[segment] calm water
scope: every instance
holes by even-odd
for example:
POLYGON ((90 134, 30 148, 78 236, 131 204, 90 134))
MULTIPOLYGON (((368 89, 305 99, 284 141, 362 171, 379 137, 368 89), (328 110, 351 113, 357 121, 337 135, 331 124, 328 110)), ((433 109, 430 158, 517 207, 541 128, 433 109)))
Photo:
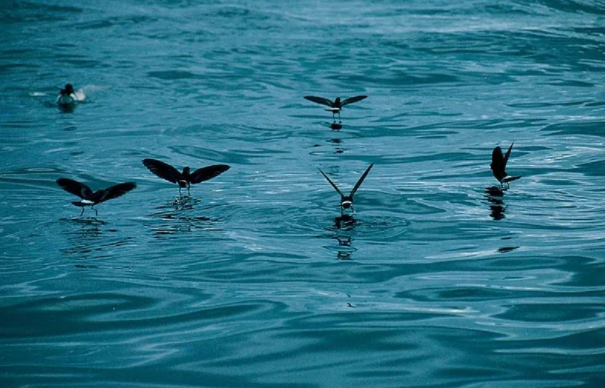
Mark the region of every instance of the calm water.
POLYGON ((585 0, 346 1, 97 1, 3 0, 0 4, 0 236, 0 385, 4 387, 517 387, 605 387, 605 124, 605 3, 585 0), (155 157, 181 167, 225 163, 233 166, 226 174, 192 189, 193 199, 185 206, 174 206, 177 189, 149 173, 140 160, 155 157), (75 198, 54 184, 60 176, 85 181, 95 189, 134 179, 139 185, 133 193, 100 206, 97 220, 68 203, 75 198), (492 148, 515 142, 508 171, 523 176, 500 198, 484 191, 497 183, 489 168, 492 148), (355 223, 339 219, 338 197, 316 169, 321 168, 348 191, 370 162, 376 165, 358 193, 355 223), (310 94, 333 97, 367 94, 370 98, 343 110, 343 131, 330 131, 331 114, 301 97, 310 94), (53 104, 58 88, 69 81, 86 92, 89 101, 66 114, 53 104))

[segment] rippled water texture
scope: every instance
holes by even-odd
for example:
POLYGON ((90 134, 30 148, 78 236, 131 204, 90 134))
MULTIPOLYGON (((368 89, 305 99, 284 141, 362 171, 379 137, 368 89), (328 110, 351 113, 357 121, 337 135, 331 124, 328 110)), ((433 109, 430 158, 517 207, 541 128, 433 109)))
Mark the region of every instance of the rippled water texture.
POLYGON ((3 0, 0 4, 0 234, 0 387, 463 387, 468 388, 605 387, 605 200, 604 137, 605 3, 585 0, 345 1, 98 1, 3 0), (140 161, 152 157, 179 166, 231 165, 229 172, 192 188, 192 198, 176 204, 177 188, 151 174, 140 161), (136 191, 99 206, 98 219, 88 210, 81 219, 73 197, 54 184, 59 176, 85 181, 95 189, 130 180, 138 182, 136 191), (337 195, 319 173, 320 167, 347 192, 370 163, 376 164, 356 196, 355 219, 340 218, 337 195), (500 196, 489 167, 494 146, 506 148, 515 141, 508 172, 524 176, 500 196), (330 131, 331 114, 301 97, 311 94, 332 98, 367 94, 370 98, 343 109, 343 130, 330 131), (73 112, 61 112, 54 104, 58 88, 69 81, 88 96, 73 112))

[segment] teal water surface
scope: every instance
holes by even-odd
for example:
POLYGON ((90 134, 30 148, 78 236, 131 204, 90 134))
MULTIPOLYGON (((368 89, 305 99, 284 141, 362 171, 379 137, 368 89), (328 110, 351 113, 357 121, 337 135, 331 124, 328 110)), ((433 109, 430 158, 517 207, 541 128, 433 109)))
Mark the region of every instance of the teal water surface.
POLYGON ((605 387, 605 152, 605 3, 585 0, 343 1, 99 1, 3 0, 0 4, 0 267, 0 387, 516 387, 605 387), (179 167, 229 163, 231 170, 192 189, 192 199, 180 205, 177 188, 151 174, 140 162, 145 158, 160 159, 179 167), (82 216, 54 181, 62 176, 84 181, 95 189, 131 180, 139 184, 134 192, 99 206, 99 217, 88 211, 82 216), (484 190, 497 185, 489 167, 494 146, 507 147, 514 141, 508 172, 524 176, 500 197, 484 190), (319 167, 348 191, 371 162, 376 164, 356 196, 355 222, 340 218, 338 196, 318 172, 319 167), (331 115, 302 96, 348 97, 361 94, 370 97, 343 110, 343 130, 330 131, 331 115), (56 88, 69 82, 84 90, 88 100, 69 113, 55 107, 56 88))

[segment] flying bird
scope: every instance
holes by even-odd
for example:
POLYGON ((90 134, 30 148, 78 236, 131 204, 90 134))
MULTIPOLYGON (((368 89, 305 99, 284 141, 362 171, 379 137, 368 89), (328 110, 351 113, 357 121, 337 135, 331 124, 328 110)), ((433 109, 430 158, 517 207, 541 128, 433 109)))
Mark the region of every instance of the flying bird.
POLYGON ((511 153, 514 143, 513 142, 504 156, 503 155, 502 150, 499 146, 495 147, 492 153, 492 163, 490 164, 494 177, 500 182, 502 187, 506 186, 507 189, 510 183, 521 178, 521 176, 511 176, 506 173, 505 169, 511 153))
POLYGON ((90 206, 95 211, 95 215, 98 216, 98 211, 93 207, 98 204, 113 199, 117 198, 136 188, 136 183, 132 182, 128 182, 119 184, 94 192, 86 185, 77 181, 65 178, 61 178, 56 181, 58 185, 66 191, 81 198, 81 200, 72 202, 72 204, 82 208, 81 217, 83 214, 86 206, 90 206))
POLYGON ((230 166, 226 165, 213 165, 198 169, 191 173, 190 171, 190 167, 184 167, 181 173, 177 169, 170 165, 155 159, 144 159, 143 164, 153 173, 159 177, 173 183, 178 184, 180 194, 182 188, 186 188, 189 194, 191 184, 197 184, 211 179, 221 174, 230 169, 230 166))
POLYGON ((351 208, 353 204, 354 195, 361 185, 369 173, 372 168, 374 164, 372 163, 366 170, 357 182, 352 190, 348 196, 344 195, 342 192, 332 180, 320 169, 319 170, 325 178, 331 185, 341 196, 341 210, 343 210, 351 208))
POLYGON ((360 101, 368 97, 364 95, 349 98, 342 101, 339 96, 333 101, 322 97, 310 96, 305 96, 304 98, 310 101, 320 104, 328 106, 329 108, 325 110, 332 112, 334 122, 336 122, 335 118, 335 114, 338 113, 339 119, 339 123, 342 123, 341 119, 340 112, 342 108, 346 105, 360 101))

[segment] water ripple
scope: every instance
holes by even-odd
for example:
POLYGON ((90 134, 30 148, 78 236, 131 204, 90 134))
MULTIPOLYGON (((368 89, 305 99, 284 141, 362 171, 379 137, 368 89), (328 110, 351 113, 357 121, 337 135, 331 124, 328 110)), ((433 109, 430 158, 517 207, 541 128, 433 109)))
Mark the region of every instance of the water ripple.
POLYGON ((603 387, 603 270, 605 246, 603 212, 603 94, 603 6, 599 2, 578 0, 428 2, 267 2, 124 1, 116 8, 95 0, 73 6, 32 0, 5 2, 0 12, 3 104, 0 116, 0 266, 3 276, 0 286, 0 386, 218 387, 331 387, 344 385, 382 387, 603 387), (225 163, 232 168, 217 178, 192 187, 190 196, 179 196, 177 187, 153 175, 140 163, 143 158, 159 158, 180 168, 225 163), (74 197, 55 186, 57 177, 79 179, 95 189, 134 179, 137 190, 99 206, 99 217, 70 205, 74 197), (342 110, 343 129, 331 131, 331 114, 301 98, 312 93, 331 98, 367 94, 370 98, 342 110), (351 218, 340 214, 339 197, 316 169, 323 169, 348 191, 370 162, 376 165, 355 196, 356 211, 351 218), (524 177, 501 191, 489 168, 493 148, 516 143, 506 170, 524 177), (86 92, 88 102, 67 113, 55 107, 56 89, 69 81, 86 92))

